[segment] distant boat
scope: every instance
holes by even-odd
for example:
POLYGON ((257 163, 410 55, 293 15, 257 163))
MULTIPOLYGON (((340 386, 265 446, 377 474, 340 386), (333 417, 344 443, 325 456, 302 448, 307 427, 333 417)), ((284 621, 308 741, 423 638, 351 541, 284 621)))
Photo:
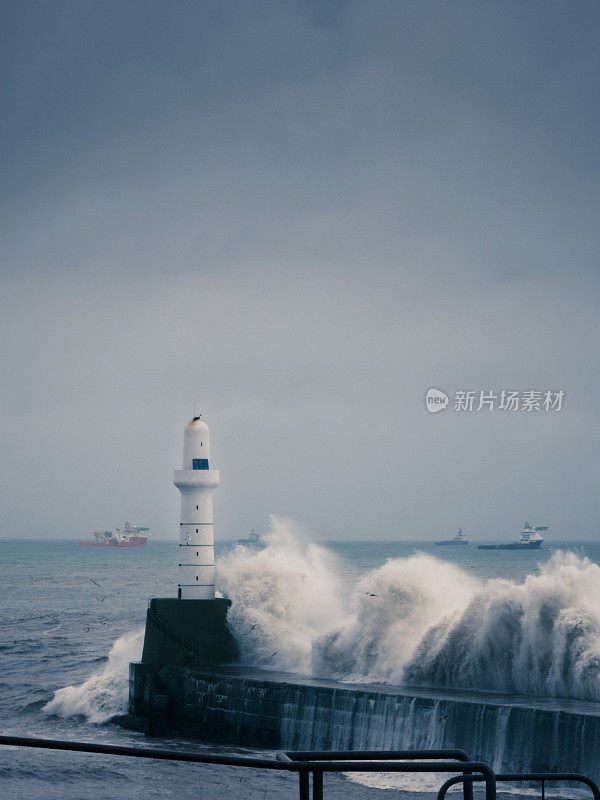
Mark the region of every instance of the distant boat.
POLYGON ((260 538, 259 534, 252 529, 248 537, 246 538, 241 538, 237 540, 237 544, 244 544, 248 545, 260 543, 260 538))
POLYGON ((544 539, 540 536, 539 531, 544 531, 548 530, 548 526, 532 526, 526 521, 523 526, 520 538, 511 543, 503 544, 487 544, 478 545, 478 549, 489 550, 536 550, 540 549, 544 539))
POLYGON ((435 540, 434 545, 468 545, 468 538, 466 534, 464 534, 462 528, 460 528, 456 536, 452 539, 436 541, 435 540))
POLYGON ((132 547, 145 546, 147 542, 147 537, 139 534, 150 531, 148 527, 131 526, 126 520, 122 531, 117 528, 116 531, 95 531, 93 534, 95 540, 83 541, 77 542, 81 546, 104 547, 132 547))

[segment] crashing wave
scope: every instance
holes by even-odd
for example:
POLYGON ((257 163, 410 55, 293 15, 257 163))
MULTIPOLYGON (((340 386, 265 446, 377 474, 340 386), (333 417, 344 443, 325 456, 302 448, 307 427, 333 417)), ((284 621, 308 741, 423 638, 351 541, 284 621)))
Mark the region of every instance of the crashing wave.
POLYGON ((264 550, 236 549, 217 566, 223 592, 233 600, 230 621, 247 663, 345 680, 461 688, 600 700, 600 566, 574 554, 559 552, 522 582, 494 579, 481 582, 459 567, 422 553, 406 558, 388 559, 385 564, 364 574, 348 592, 341 577, 341 566, 326 549, 307 542, 291 523, 275 519, 264 550))
MULTIPOLYGON (((309 541, 296 524, 274 517, 263 549, 235 548, 217 563, 219 589, 233 601, 228 617, 245 664, 349 681, 499 691, 531 695, 600 700, 600 566, 572 553, 558 553, 522 582, 494 579, 482 582, 457 566, 422 553, 406 558, 389 559, 380 567, 366 572, 347 587, 347 567, 328 550, 309 541)), ((79 686, 61 688, 44 708, 45 713, 63 716, 83 715, 98 724, 127 709, 128 662, 139 660, 144 631, 121 636, 114 644, 105 667, 79 686)))
POLYGON ((92 723, 103 723, 115 715, 126 711, 128 699, 128 678, 129 662, 140 660, 144 630, 120 636, 114 643, 108 657, 108 661, 103 669, 78 686, 69 686, 55 691, 53 699, 42 708, 43 713, 62 717, 84 716, 92 723))

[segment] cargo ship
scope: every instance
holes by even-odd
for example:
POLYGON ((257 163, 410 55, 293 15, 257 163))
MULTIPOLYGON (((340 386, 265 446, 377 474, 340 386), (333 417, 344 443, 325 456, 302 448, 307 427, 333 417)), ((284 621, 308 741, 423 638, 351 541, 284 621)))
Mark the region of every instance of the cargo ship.
POLYGON ((435 541, 433 545, 468 545, 468 538, 466 534, 464 534, 462 528, 457 532, 459 533, 453 538, 446 540, 435 541))
POLYGON ((548 530, 548 526, 531 526, 526 521, 521 531, 521 538, 511 543, 503 544, 487 544, 478 545, 478 549, 489 550, 535 550, 540 549, 544 539, 540 536, 539 531, 544 531, 548 530))
POLYGON ((141 535, 151 530, 147 527, 143 527, 132 525, 126 521, 122 530, 117 528, 116 531, 96 531, 93 533, 94 539, 87 541, 79 541, 78 544, 82 546, 103 547, 132 547, 145 546, 147 542, 147 536, 141 535))

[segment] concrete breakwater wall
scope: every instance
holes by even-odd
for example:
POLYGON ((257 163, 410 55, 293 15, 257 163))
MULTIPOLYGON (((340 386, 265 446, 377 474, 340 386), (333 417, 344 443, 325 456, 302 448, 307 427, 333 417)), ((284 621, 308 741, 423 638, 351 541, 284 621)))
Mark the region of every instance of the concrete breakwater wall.
POLYGON ((492 763, 498 771, 552 770, 578 771, 600 779, 600 709, 578 701, 556 701, 396 687, 345 684, 239 667, 205 670, 168 666, 153 674, 143 663, 130 665, 130 714, 124 723, 150 732, 184 734, 207 740, 271 748, 298 749, 389 749, 463 747, 472 757, 492 763))

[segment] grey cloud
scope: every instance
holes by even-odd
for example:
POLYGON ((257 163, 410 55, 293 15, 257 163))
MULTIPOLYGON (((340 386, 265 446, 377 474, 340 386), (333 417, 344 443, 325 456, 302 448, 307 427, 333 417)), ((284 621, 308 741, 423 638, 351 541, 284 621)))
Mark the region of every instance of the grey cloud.
POLYGON ((448 526, 470 528, 473 536, 512 533, 525 516, 551 522, 558 538, 594 536, 599 509, 596 494, 598 298, 597 8, 595 4, 533 3, 278 3, 77 3, 51 8, 41 2, 15 5, 8 16, 4 65, 11 78, 6 99, 1 282, 3 477, 3 536, 81 536, 87 530, 135 517, 174 537, 177 500, 169 472, 178 464, 181 429, 196 399, 207 415, 223 480, 216 503, 220 532, 231 537, 263 523, 270 511, 297 517, 321 537, 432 538, 448 526), (568 395, 561 414, 518 417, 424 413, 423 394, 431 384, 447 389, 562 388, 568 395), (44 467, 33 498, 26 478, 32 461, 44 467))

